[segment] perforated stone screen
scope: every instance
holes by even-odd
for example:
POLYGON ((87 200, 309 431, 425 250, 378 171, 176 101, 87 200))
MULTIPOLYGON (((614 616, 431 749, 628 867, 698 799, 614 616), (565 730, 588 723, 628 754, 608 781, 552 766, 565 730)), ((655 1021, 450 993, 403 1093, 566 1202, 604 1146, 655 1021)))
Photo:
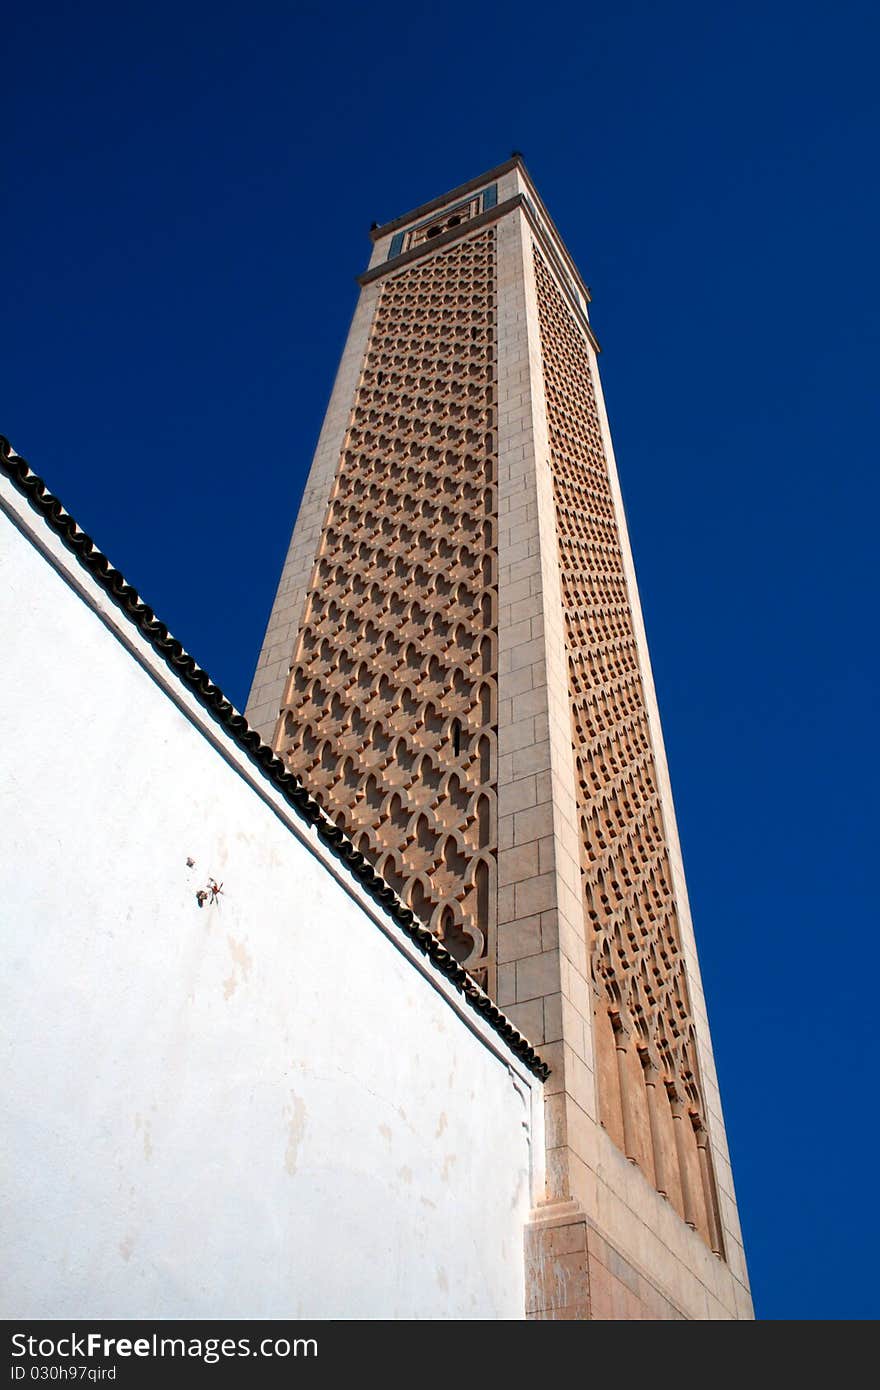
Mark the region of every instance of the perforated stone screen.
POLYGON ((490 226, 387 278, 380 293, 353 411, 338 467, 275 739, 276 748, 407 902, 490 992, 494 990, 497 853, 497 506, 495 390, 495 228, 490 226))
POLYGON ((581 872, 594 994, 594 1031, 602 1123, 618 1145, 719 1254, 722 1248, 716 1195, 697 1065, 695 1034, 683 962, 676 904, 631 610, 586 342, 537 246, 534 257, 567 646, 576 790, 581 832, 581 872))

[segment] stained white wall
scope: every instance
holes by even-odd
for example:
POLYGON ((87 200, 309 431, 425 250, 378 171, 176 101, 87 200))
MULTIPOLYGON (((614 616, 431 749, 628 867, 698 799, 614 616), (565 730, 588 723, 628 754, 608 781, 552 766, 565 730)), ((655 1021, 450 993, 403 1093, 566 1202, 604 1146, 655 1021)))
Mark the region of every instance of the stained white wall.
POLYGON ((280 797, 174 681, 132 628, 3 480, 3 495, 19 526, 0 513, 0 626, 3 656, 0 813, 4 1054, 3 1317, 136 1317, 522 1317, 523 1229, 530 1205, 530 1153, 543 1154, 537 1086, 496 1036, 370 907, 338 865, 336 879, 280 797), (199 908, 195 894, 212 874, 224 887, 218 903, 199 908))

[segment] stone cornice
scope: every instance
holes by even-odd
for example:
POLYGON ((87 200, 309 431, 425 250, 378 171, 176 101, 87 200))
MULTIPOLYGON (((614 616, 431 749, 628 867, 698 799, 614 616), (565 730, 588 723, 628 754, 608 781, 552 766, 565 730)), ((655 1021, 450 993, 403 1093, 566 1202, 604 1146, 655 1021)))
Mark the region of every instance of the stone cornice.
POLYGON ((524 167, 518 156, 512 158, 481 175, 382 225, 371 230, 370 235, 374 243, 380 239, 414 222, 422 219, 451 202, 458 200, 477 189, 496 180, 516 167, 524 167))

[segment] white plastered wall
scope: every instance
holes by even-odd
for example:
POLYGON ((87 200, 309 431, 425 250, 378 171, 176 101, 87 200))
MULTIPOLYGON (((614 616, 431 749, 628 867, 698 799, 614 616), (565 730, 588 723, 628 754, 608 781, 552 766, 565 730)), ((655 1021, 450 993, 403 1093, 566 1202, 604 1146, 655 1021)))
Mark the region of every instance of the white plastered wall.
POLYGON ((38 1318, 132 1317, 517 1318, 523 1315, 523 1225, 544 1177, 541 1087, 504 1043, 425 960, 294 815, 279 793, 200 706, 19 495, 2 479, 0 604, 6 675, 0 729, 6 769, 0 785, 4 1051, 3 1316, 38 1318), (212 875, 223 888, 217 902, 199 907, 195 896, 212 875))

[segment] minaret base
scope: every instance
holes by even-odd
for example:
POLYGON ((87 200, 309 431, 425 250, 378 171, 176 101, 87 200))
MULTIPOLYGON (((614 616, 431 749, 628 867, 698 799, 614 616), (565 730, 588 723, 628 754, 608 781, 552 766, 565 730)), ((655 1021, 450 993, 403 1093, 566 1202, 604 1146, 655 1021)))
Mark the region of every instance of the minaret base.
POLYGON ((603 1237, 576 1200, 541 1203, 533 1212, 525 1233, 526 1319, 533 1320, 682 1320, 688 1316, 603 1237))

